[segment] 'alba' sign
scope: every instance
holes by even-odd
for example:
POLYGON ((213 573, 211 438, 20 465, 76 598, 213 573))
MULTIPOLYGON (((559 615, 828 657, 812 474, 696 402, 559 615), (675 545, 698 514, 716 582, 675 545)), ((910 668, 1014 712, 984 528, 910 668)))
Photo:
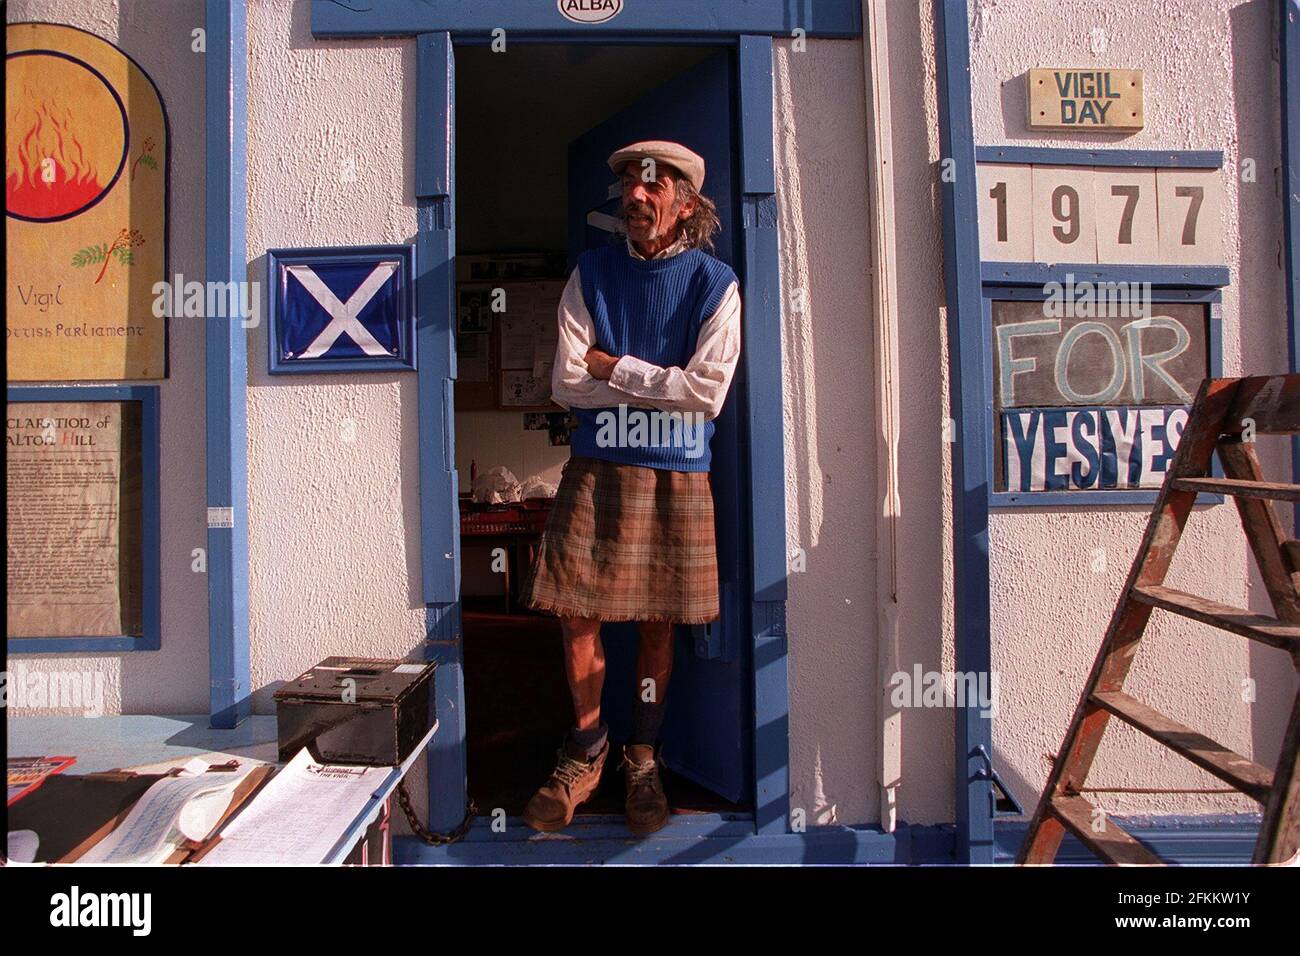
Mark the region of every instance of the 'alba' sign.
POLYGON ((557 8, 562 15, 573 22, 592 24, 607 22, 621 12, 624 0, 557 0, 557 8))

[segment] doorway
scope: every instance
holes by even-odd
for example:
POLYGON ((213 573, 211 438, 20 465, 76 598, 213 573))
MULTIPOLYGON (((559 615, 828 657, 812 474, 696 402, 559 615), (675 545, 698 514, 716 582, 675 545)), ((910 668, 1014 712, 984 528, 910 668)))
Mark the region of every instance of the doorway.
MULTIPOLYGON (((618 197, 604 159, 615 147, 636 139, 678 139, 706 157, 705 191, 718 205, 723 227, 715 253, 741 274, 733 49, 705 46, 513 45, 506 56, 483 46, 455 46, 455 305, 457 372, 455 388, 455 467, 460 479, 461 606, 467 791, 481 811, 517 815, 554 765, 556 748, 573 720, 557 619, 526 612, 518 596, 568 450, 569 417, 548 399, 556 302, 579 250, 607 240, 618 197)), ((675 812, 743 813, 753 809, 753 679, 746 527, 749 485, 741 455, 746 385, 742 362, 712 443, 722 617, 711 626, 679 629, 664 730, 665 789, 675 812)), ((622 784, 615 754, 630 725, 636 626, 606 624, 602 629, 607 665, 603 711, 613 746, 602 786, 582 814, 622 814, 622 784)))

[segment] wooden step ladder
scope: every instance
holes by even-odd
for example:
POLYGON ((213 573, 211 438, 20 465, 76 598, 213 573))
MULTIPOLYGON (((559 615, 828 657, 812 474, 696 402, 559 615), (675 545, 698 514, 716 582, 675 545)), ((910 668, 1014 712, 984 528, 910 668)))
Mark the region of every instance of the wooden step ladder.
POLYGON ((1206 379, 1199 390, 1108 629, 1017 858, 1020 864, 1051 864, 1067 829, 1101 858, 1113 864, 1162 864, 1162 860, 1102 813, 1081 794, 1110 717, 1117 717, 1265 806, 1252 862, 1277 863, 1291 859, 1300 847, 1300 778, 1297 771, 1297 750, 1300 743, 1300 690, 1296 694, 1276 767, 1271 771, 1124 693, 1123 686, 1153 609, 1171 612, 1289 652, 1292 665, 1300 671, 1300 541, 1286 540, 1270 501, 1300 502, 1300 485, 1264 482, 1253 442, 1256 435, 1300 433, 1300 375, 1206 379), (1276 616, 1253 613, 1165 586, 1164 580, 1197 494, 1216 493, 1233 497, 1276 616), (1213 455, 1217 450, 1225 478, 1210 477, 1213 455))

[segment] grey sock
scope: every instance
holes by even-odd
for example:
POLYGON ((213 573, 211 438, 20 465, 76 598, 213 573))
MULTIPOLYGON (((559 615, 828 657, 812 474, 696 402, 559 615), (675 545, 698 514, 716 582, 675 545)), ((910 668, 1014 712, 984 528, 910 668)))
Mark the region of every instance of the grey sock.
POLYGON ((590 760, 599 754, 605 743, 608 732, 607 724, 601 723, 598 727, 588 730, 581 730, 575 727, 570 729, 568 737, 565 744, 567 752, 572 756, 583 759, 590 760))

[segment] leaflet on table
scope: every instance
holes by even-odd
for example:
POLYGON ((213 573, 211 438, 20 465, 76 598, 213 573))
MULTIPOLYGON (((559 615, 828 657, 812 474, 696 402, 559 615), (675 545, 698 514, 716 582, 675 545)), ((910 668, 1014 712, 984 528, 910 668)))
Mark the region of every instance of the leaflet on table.
POLYGON ((76 758, 72 756, 45 756, 41 757, 8 757, 7 762, 7 805, 12 806, 16 801, 37 789, 48 776, 61 772, 75 763, 76 758))

